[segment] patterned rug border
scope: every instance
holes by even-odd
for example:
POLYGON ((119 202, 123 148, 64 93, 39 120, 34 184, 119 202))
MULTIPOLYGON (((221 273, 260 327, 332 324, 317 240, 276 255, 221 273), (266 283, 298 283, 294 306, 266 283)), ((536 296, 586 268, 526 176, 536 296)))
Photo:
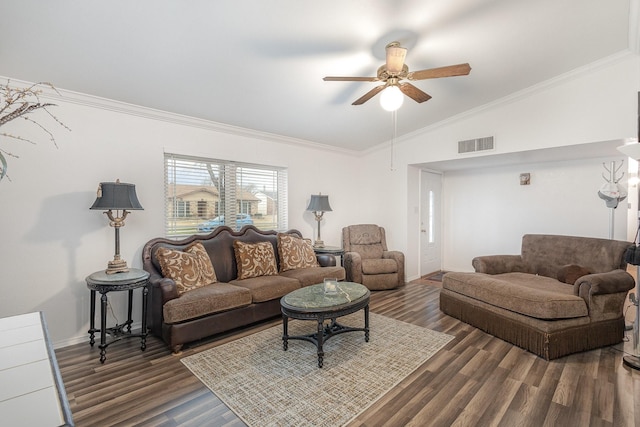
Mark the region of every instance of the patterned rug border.
MULTIPOLYGON (((344 426, 374 404, 450 342, 454 337, 446 334, 370 312, 371 340, 366 344, 362 332, 352 332, 335 336, 325 343, 325 363, 323 369, 317 368, 316 346, 306 341, 290 340, 288 352, 282 350, 282 326, 278 325, 181 359, 182 363, 208 388, 248 426, 344 426), (304 399, 294 398, 301 395, 300 389, 309 392, 304 399), (327 405, 326 402, 340 402, 340 405, 327 405), (363 375, 353 375, 356 368, 363 375)), ((293 320, 289 326, 291 335, 309 332, 309 328, 315 329, 314 322, 293 320)), ((362 326, 362 311, 338 319, 344 325, 362 326)))

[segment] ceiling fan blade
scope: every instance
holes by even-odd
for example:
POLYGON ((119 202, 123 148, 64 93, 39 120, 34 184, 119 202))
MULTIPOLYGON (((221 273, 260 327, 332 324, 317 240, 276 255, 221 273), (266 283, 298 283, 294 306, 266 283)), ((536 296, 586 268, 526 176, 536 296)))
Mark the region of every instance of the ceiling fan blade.
POLYGON ((383 90, 386 86, 385 84, 377 86, 358 99, 351 104, 353 105, 360 105, 364 103, 370 99, 383 90))
POLYGON ((374 82, 380 80, 376 77, 340 77, 328 76, 323 78, 324 81, 359 81, 374 82))
POLYGON ((409 80, 419 80, 435 78, 448 77, 455 76, 468 75, 471 70, 470 64, 466 63, 454 65, 437 68, 422 70, 417 71, 408 73, 407 78, 409 80))
POLYGON ((402 93, 403 93, 415 101, 419 103, 425 102, 432 98, 431 96, 410 83, 400 83, 399 87, 402 93))

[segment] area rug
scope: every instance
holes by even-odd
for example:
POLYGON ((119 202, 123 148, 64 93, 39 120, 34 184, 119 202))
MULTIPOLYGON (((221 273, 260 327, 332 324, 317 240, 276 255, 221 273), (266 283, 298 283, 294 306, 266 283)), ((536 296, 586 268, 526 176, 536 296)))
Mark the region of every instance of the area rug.
MULTIPOLYGON (((289 340, 288 351, 282 349, 282 326, 275 326, 268 329, 182 359, 182 363, 229 407, 233 412, 249 426, 343 426, 366 409, 448 343, 454 337, 373 313, 370 313, 370 341, 365 343, 364 332, 350 332, 334 336, 324 344, 324 368, 317 368, 317 348, 309 341, 289 340)), ((289 322, 289 335, 311 334, 317 327, 315 322, 294 320, 289 322)), ((339 318, 341 324, 360 328, 364 324, 363 311, 339 318)))

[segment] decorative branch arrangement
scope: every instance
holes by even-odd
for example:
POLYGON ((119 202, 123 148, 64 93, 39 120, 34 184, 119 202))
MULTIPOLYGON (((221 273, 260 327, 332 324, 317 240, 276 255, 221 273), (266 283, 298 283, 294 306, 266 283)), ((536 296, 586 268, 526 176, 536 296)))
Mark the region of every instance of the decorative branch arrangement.
MULTIPOLYGON (((57 148, 57 146, 54 135, 45 127, 35 120, 29 115, 37 110, 43 110, 61 126, 70 131, 70 129, 48 110, 49 107, 56 106, 56 104, 42 102, 40 98, 42 91, 41 87, 48 87, 59 93, 52 84, 44 82, 37 83, 25 88, 12 88, 9 81, 5 84, 0 84, 0 128, 15 119, 21 118, 36 125, 42 130, 49 135, 49 138, 57 148)), ((7 163, 5 155, 16 158, 20 157, 1 148, 0 149, 0 180, 6 176, 7 168, 7 163)), ((32 140, 8 133, 4 132, 0 132, 0 136, 10 138, 35 144, 32 140)))

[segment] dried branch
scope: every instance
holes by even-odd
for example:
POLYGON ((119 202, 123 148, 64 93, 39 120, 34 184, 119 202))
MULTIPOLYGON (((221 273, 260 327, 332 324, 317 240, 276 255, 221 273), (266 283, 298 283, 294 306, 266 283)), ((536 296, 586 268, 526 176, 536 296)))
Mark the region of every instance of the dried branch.
MULTIPOLYGON (((50 117, 67 130, 71 130, 53 114, 49 111, 48 107, 56 106, 56 104, 42 102, 40 96, 42 93, 41 87, 45 86, 53 90, 59 94, 57 90, 51 83, 45 82, 39 82, 25 88, 15 88, 10 86, 10 80, 5 84, 0 86, 0 126, 5 125, 11 121, 20 118, 34 124, 47 134, 54 145, 57 149, 57 144, 54 135, 44 126, 37 121, 33 119, 30 115, 38 110, 44 110, 50 117)), ((6 160, 2 154, 3 153, 11 157, 17 158, 17 156, 0 148, 0 160, 2 160, 2 165, 0 165, 0 181, 6 174, 6 160)), ((0 136, 35 144, 35 142, 25 138, 7 133, 0 132, 0 136)))

